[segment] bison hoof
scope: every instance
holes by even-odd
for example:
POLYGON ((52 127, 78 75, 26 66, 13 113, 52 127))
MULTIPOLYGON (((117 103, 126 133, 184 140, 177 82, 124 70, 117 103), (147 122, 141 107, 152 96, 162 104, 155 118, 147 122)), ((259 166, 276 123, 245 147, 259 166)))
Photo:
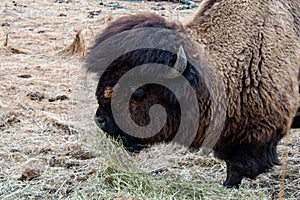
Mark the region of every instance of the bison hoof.
POLYGON ((227 188, 237 188, 238 190, 240 183, 241 185, 241 183, 243 176, 239 174, 236 172, 231 172, 229 176, 228 174, 227 177, 223 184, 223 186, 225 186, 227 188))
POLYGON ((226 180, 225 182, 224 180, 223 186, 227 188, 234 188, 239 189, 239 185, 241 184, 241 180, 238 182, 234 182, 230 180, 226 180))

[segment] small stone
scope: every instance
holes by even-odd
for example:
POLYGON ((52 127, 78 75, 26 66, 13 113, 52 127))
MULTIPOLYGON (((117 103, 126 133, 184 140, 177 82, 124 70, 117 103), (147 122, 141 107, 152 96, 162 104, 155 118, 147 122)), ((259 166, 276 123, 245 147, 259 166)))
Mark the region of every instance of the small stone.
POLYGON ((10 25, 10 24, 6 22, 1 24, 2 27, 5 26, 9 27, 10 25))
POLYGON ((64 95, 60 95, 56 97, 56 100, 62 100, 60 101, 64 100, 68 100, 69 99, 68 96, 64 95))
POLYGON ((27 98, 28 96, 31 100, 38 101, 42 101, 40 100, 45 99, 45 95, 43 93, 37 92, 31 92, 27 94, 27 98))
POLYGON ((59 96, 49 98, 48 101, 51 102, 58 101, 59 100, 64 101, 62 100, 67 100, 70 98, 68 96, 64 95, 57 95, 59 96))
POLYGON ((19 78, 29 78, 33 77, 29 74, 25 74, 21 75, 18 75, 19 78))

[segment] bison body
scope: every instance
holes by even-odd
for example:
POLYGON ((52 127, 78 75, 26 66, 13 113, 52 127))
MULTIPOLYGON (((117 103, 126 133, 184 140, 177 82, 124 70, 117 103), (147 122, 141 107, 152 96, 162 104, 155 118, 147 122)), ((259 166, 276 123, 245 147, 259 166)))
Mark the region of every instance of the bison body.
MULTIPOLYGON (((107 68, 103 69, 99 65, 99 58, 102 54, 97 47, 115 35, 131 30, 134 37, 140 37, 139 28, 157 27, 159 31, 170 30, 180 34, 175 39, 167 34, 154 42, 163 43, 175 43, 180 40, 187 57, 186 67, 180 72, 193 88, 197 95, 197 106, 199 110, 199 119, 188 115, 190 123, 184 125, 187 129, 191 126, 197 126, 197 132, 189 146, 193 148, 200 148, 208 134, 209 126, 220 128, 217 121, 210 121, 216 112, 225 109, 225 114, 220 118, 224 123, 220 134, 216 142, 212 147, 217 157, 227 162, 227 177, 224 183, 226 187, 239 186, 243 177, 254 178, 279 163, 276 151, 277 144, 290 128, 294 116, 298 107, 298 96, 299 48, 299 4, 293 0, 243 0, 205 0, 200 6, 193 20, 185 25, 169 22, 163 18, 154 14, 138 15, 123 17, 110 24, 99 36, 91 50, 87 60, 87 67, 89 71, 102 72, 96 93, 99 106, 95 118, 98 125, 111 136, 122 138, 123 144, 132 151, 141 149, 148 145, 160 142, 168 142, 173 140, 179 127, 181 114, 180 105, 176 97, 168 88, 155 84, 149 84, 136 88, 129 102, 129 110, 131 118, 140 126, 144 126, 150 123, 149 109, 155 104, 161 104, 165 109, 167 117, 163 127, 156 135, 149 137, 139 137, 123 131, 114 120, 111 104, 111 98, 114 90, 118 89, 117 82, 128 71, 139 65, 150 63, 164 64, 171 67, 175 65, 179 57, 176 53, 159 49, 143 48, 134 51, 130 51, 114 60, 107 68), (212 69, 212 75, 220 79, 213 78, 209 81, 208 73, 200 73, 206 69, 212 69), (195 48, 191 43, 203 44, 204 53, 195 48), (225 90, 218 89, 219 81, 225 90), (213 101, 220 103, 213 107, 213 101)), ((181 101, 189 103, 189 94, 185 92, 185 85, 173 77, 166 80, 183 91, 181 101)), ((148 43, 156 32, 151 35, 143 35, 148 43)), ((129 91, 132 85, 128 84, 129 91)), ((190 138, 189 134, 184 137, 190 138)))

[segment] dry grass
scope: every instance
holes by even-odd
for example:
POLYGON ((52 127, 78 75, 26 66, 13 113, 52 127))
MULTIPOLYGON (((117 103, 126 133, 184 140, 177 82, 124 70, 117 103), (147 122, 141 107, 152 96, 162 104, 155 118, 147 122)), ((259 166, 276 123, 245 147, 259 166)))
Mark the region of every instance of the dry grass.
MULTIPOLYGON (((111 20, 123 15, 143 11, 149 11, 154 2, 142 3, 121 2, 129 9, 112 10, 98 5, 98 0, 71 1, 59 4, 51 0, 32 1, 28 0, 12 3, 12 1, 5 0, 0 3, 0 17, 1 21, 0 40, 4 42, 0 48, 0 136, 0 199, 216 199, 277 199, 279 192, 281 167, 277 167, 271 172, 261 175, 255 180, 244 180, 240 190, 223 189, 220 184, 225 178, 225 164, 209 156, 205 156, 198 152, 189 152, 185 149, 174 145, 158 145, 135 156, 129 155, 120 147, 118 147, 96 130, 92 118, 96 105, 94 98, 95 83, 93 79, 85 74, 81 69, 83 62, 80 58, 57 54, 71 45, 78 30, 82 30, 82 34, 86 47, 90 46, 96 34, 111 20)), ((290 140, 284 192, 285 199, 300 199, 300 180, 299 131, 293 129, 290 140)), ((161 3, 165 10, 156 11, 174 20, 185 20, 194 11, 173 11, 178 4, 166 2, 161 3)), ((283 142, 278 148, 281 160, 284 148, 283 142)))
POLYGON ((69 56, 73 56, 78 55, 82 57, 83 58, 86 54, 86 47, 84 39, 83 40, 82 30, 78 30, 75 36, 74 40, 71 45, 59 53, 62 55, 64 54, 69 56))

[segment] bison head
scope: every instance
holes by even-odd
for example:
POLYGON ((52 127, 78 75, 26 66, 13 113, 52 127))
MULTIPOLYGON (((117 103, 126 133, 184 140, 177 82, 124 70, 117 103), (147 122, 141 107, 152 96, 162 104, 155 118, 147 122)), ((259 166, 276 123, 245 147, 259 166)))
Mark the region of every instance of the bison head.
MULTIPOLYGON (((96 93, 99 106, 95 115, 96 124, 105 132, 111 136, 117 138, 121 138, 124 145, 129 151, 138 151, 150 144, 164 141, 168 142, 172 140, 177 132, 181 121, 181 109, 178 97, 188 105, 189 98, 183 98, 185 94, 184 84, 176 77, 180 75, 191 76, 189 72, 192 68, 191 64, 187 62, 186 56, 182 46, 180 46, 177 53, 156 49, 140 49, 128 53, 116 59, 103 73, 99 81, 96 93), (157 123, 154 124, 157 133, 153 134, 142 132, 138 132, 133 134, 134 130, 127 132, 123 131, 118 125, 121 123, 126 126, 126 113, 118 110, 114 114, 112 110, 116 104, 119 105, 129 104, 128 109, 130 117, 137 126, 144 127, 150 124, 152 120, 159 122, 163 122, 163 124, 157 123), (150 77, 159 77, 165 85, 173 85, 173 88, 183 95, 176 96, 171 89, 156 83, 140 84, 141 81, 150 77), (151 66, 145 66, 133 74, 128 75, 127 80, 120 85, 119 80, 126 72, 137 66, 141 66, 148 63, 152 63, 151 66), (165 65, 175 69, 167 73, 151 69, 157 65, 165 65), (158 111, 151 114, 151 108, 157 104, 163 107, 165 115, 158 111), (121 94, 113 105, 112 99, 117 91, 121 94), (121 97, 130 95, 129 101, 121 97), (122 119, 117 123, 115 118, 122 119)), ((195 121, 194 116, 190 116, 190 122, 195 121)))

